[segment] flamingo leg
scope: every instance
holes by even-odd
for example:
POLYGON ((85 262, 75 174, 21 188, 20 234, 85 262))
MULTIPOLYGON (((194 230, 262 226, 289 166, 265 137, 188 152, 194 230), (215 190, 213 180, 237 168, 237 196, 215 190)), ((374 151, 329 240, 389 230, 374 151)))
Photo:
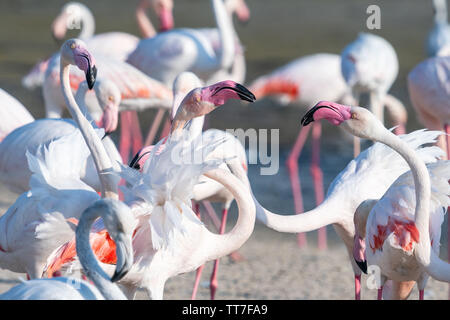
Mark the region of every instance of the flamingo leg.
MULTIPOLYGON (((194 286, 191 297, 191 300, 195 300, 196 298, 197 293, 201 277, 203 269, 204 269, 204 265, 203 263, 196 271, 196 276, 194 284, 194 286)), ((194 208, 194 210, 198 218, 201 219, 200 212, 199 203, 195 203, 194 208)))
POLYGON ((378 293, 377 300, 382 300, 382 298, 383 286, 382 286, 378 289, 378 293))
POLYGON ((355 300, 360 300, 361 298, 360 293, 361 295, 361 275, 356 275, 355 273, 355 300))
MULTIPOLYGON (((445 124, 444 127, 446 135, 446 145, 447 159, 450 159, 450 140, 449 136, 450 132, 450 126, 447 124, 445 124)), ((450 263, 450 218, 448 214, 447 215, 447 220, 448 218, 447 225, 447 248, 448 254, 447 259, 450 263)), ((450 300, 450 285, 449 283, 448 299, 450 300)), ((450 207, 448 207, 447 210, 448 213, 450 208, 450 207)))
POLYGON ((139 122, 139 119, 136 111, 130 111, 130 120, 132 139, 132 150, 131 150, 133 155, 137 153, 141 150, 143 146, 143 142, 142 133, 139 122))
POLYGON ((152 145, 156 136, 157 131, 161 123, 164 116, 165 110, 163 109, 158 109, 157 113, 153 121, 150 129, 144 143, 145 146, 152 145))
POLYGON ((419 300, 424 300, 424 290, 419 290, 419 300))
POLYGON ((130 146, 130 141, 131 137, 130 130, 130 118, 129 111, 122 111, 120 114, 120 118, 121 130, 120 135, 119 150, 123 163, 126 164, 128 163, 130 146))
MULTIPOLYGON (((321 122, 313 122, 312 133, 312 158, 310 170, 313 180, 314 187, 315 193, 316 206, 320 205, 323 202, 324 198, 323 177, 323 173, 320 167, 320 148, 321 126, 321 122)), ((327 249, 327 227, 325 226, 318 230, 318 247, 321 251, 327 249)))
MULTIPOLYGON (((299 175, 298 170, 298 160, 300 156, 301 151, 304 145, 308 135, 311 126, 303 126, 300 131, 296 141, 287 159, 286 164, 288 171, 290 179, 292 191, 294 199, 295 212, 298 214, 304 212, 303 201, 301 191, 301 187, 299 175)), ((297 237, 298 244, 300 248, 305 247, 307 244, 306 234, 300 233, 297 237)))
POLYGON ((360 138, 355 136, 353 138, 354 154, 354 158, 356 158, 360 153, 360 138))
MULTIPOLYGON (((215 295, 218 285, 217 275, 218 271, 219 261, 221 259, 216 259, 214 263, 214 266, 210 282, 210 288, 211 300, 215 300, 215 295)), ((228 210, 229 209, 225 208, 222 211, 222 217, 220 229, 219 233, 222 234, 225 232, 226 222, 228 210)))

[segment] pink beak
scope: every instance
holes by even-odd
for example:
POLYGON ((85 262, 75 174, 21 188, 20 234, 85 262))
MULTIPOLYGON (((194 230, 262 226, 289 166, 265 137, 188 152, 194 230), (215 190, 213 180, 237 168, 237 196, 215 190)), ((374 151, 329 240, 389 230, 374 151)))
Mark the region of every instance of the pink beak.
POLYGON ((104 110, 102 117, 98 123, 99 127, 103 127, 104 128, 106 133, 110 133, 116 130, 117 129, 118 121, 118 111, 119 113, 118 107, 113 104, 114 103, 109 103, 104 110))
POLYGON ((173 19, 172 10, 166 8, 162 8, 159 14, 160 26, 160 31, 163 32, 171 29, 174 27, 174 23, 173 19))
POLYGON ((320 101, 312 108, 306 113, 301 122, 303 126, 305 126, 314 121, 323 119, 327 120, 334 125, 339 125, 343 122, 350 119, 351 117, 350 107, 336 103, 327 101, 320 101))

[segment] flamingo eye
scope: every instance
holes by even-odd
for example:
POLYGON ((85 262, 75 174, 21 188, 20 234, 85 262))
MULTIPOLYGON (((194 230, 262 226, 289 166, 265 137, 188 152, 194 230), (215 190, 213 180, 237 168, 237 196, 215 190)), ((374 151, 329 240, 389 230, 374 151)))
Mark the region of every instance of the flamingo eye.
POLYGON ((75 49, 76 47, 76 45, 74 41, 70 46, 71 49, 75 49))
POLYGON ((113 102, 114 101, 114 97, 113 96, 109 96, 108 99, 108 100, 113 102))
POLYGON ((356 113, 351 113, 351 118, 353 119, 357 119, 357 117, 356 113))

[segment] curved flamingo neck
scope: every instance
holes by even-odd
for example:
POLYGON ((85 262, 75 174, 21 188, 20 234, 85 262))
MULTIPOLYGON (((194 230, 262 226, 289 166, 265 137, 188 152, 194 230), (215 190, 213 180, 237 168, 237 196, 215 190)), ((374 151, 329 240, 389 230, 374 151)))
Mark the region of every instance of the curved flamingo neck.
POLYGON ((94 35, 95 31, 95 21, 94 17, 92 13, 87 7, 83 5, 84 6, 77 6, 80 11, 80 19, 82 23, 81 31, 80 32, 78 36, 78 38, 82 40, 86 40, 90 38, 94 35))
POLYGON ((425 164, 421 158, 417 154, 409 145, 397 136, 388 130, 384 128, 384 130, 376 135, 373 140, 378 141, 385 144, 400 154, 408 164, 412 172, 415 188, 416 201, 415 216, 415 223, 420 233, 420 239, 429 243, 429 213, 431 194, 431 184, 429 174, 425 164))
POLYGON ((221 49, 218 57, 218 61, 221 69, 227 69, 232 65, 234 57, 235 49, 235 33, 233 25, 229 15, 222 0, 212 0, 212 3, 215 19, 219 32, 221 44, 221 49))
POLYGON ((147 15, 146 11, 147 7, 146 2, 145 0, 140 2, 136 10, 136 19, 141 33, 144 38, 149 38, 154 37, 157 33, 153 25, 147 15))
POLYGON ((205 229, 208 235, 202 243, 203 248, 199 248, 200 252, 205 252, 206 260, 202 261, 201 264, 205 261, 214 260, 231 253, 240 248, 250 236, 253 231, 255 223, 255 205, 251 200, 251 196, 247 187, 236 177, 229 172, 222 169, 214 169, 204 174, 205 176, 218 182, 230 191, 236 201, 239 211, 237 222, 231 231, 221 235, 212 233, 205 229))
POLYGON ((61 54, 60 63, 60 81, 62 85, 62 90, 65 102, 72 117, 78 125, 79 128, 92 155, 101 183, 101 188, 102 196, 111 198, 118 199, 117 187, 115 184, 113 177, 113 168, 112 163, 100 139, 97 135, 93 127, 82 113, 74 98, 73 94, 70 88, 69 71, 70 73, 70 63, 66 62, 61 54))
POLYGON ((88 277, 93 281, 95 285, 104 297, 109 300, 126 300, 125 296, 118 286, 112 283, 106 273, 101 267, 91 248, 89 238, 90 230, 93 223, 97 218, 106 213, 101 213, 89 207, 82 215, 79 221, 76 232, 76 249, 79 260, 88 277))

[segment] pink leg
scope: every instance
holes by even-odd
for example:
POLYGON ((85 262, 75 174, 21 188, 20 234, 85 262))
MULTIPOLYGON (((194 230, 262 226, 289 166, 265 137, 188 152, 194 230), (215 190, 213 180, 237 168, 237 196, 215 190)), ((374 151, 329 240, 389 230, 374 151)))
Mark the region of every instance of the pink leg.
MULTIPOLYGON (((322 171, 320 167, 320 148, 321 126, 321 122, 317 121, 313 122, 312 131, 312 159, 310 171, 313 178, 314 187, 316 200, 316 206, 320 205, 324 199, 323 176, 322 171)), ((318 230, 318 248, 322 250, 327 249, 327 227, 325 226, 318 230)))
POLYGON ((360 141, 359 137, 354 136, 353 138, 354 152, 354 158, 356 158, 360 153, 360 141))
POLYGON ((355 275, 355 300, 360 300, 361 298, 360 294, 361 292, 361 275, 355 275))
MULTIPOLYGON (((447 159, 450 159, 450 137, 449 139, 450 131, 450 126, 447 124, 446 123, 444 127, 446 135, 447 159)), ((448 256, 447 258, 450 263, 450 216, 447 214, 448 221, 447 226, 447 235, 448 239, 447 246, 448 256)), ((448 299, 450 300, 450 285, 449 283, 448 299)), ((449 213, 450 207, 447 208, 447 209, 449 213)))
POLYGON ((28 273, 26 274, 27 280, 30 280, 31 279, 28 273))
POLYGON ((121 131, 120 136, 119 151, 122 158, 122 160, 124 164, 128 164, 128 160, 130 148, 130 141, 131 137, 130 130, 130 118, 129 111, 124 111, 120 113, 120 119, 121 131))
POLYGON ((419 300, 424 300, 424 290, 419 290, 419 300))
POLYGON ((145 146, 152 145, 156 136, 157 131, 160 125, 164 115, 165 111, 164 109, 158 109, 157 113, 154 119, 150 129, 144 143, 145 146))
MULTIPOLYGON (((215 295, 218 285, 217 276, 219 263, 219 259, 217 259, 216 261, 215 259, 213 271, 211 276, 210 285, 211 300, 215 300, 215 295)), ((228 210, 223 208, 222 213, 222 219, 219 233, 224 235, 226 224, 226 222, 228 210)))
MULTIPOLYGON (((286 163, 289 173, 294 200, 295 211, 298 215, 304 211, 301 191, 301 187, 298 170, 298 160, 302 149, 304 145, 309 132, 311 126, 302 127, 293 148, 290 153, 287 159, 286 163)), ((306 234, 300 233, 298 236, 298 244, 300 248, 306 246, 307 244, 306 234)))
MULTIPOLYGON (((194 284, 194 286, 191 297, 191 300, 195 300, 198 289, 199 284, 204 266, 205 265, 203 265, 196 269, 196 276, 194 284)), ((199 204, 197 203, 195 203, 194 208, 194 210, 198 218, 200 219, 200 211, 199 204)))
POLYGON ((378 289, 378 293, 377 300, 382 300, 382 298, 383 286, 382 286, 378 289))
POLYGON ((143 139, 138 116, 136 111, 130 111, 130 122, 131 126, 132 142, 132 154, 134 155, 140 151, 142 149, 143 145, 143 139))

